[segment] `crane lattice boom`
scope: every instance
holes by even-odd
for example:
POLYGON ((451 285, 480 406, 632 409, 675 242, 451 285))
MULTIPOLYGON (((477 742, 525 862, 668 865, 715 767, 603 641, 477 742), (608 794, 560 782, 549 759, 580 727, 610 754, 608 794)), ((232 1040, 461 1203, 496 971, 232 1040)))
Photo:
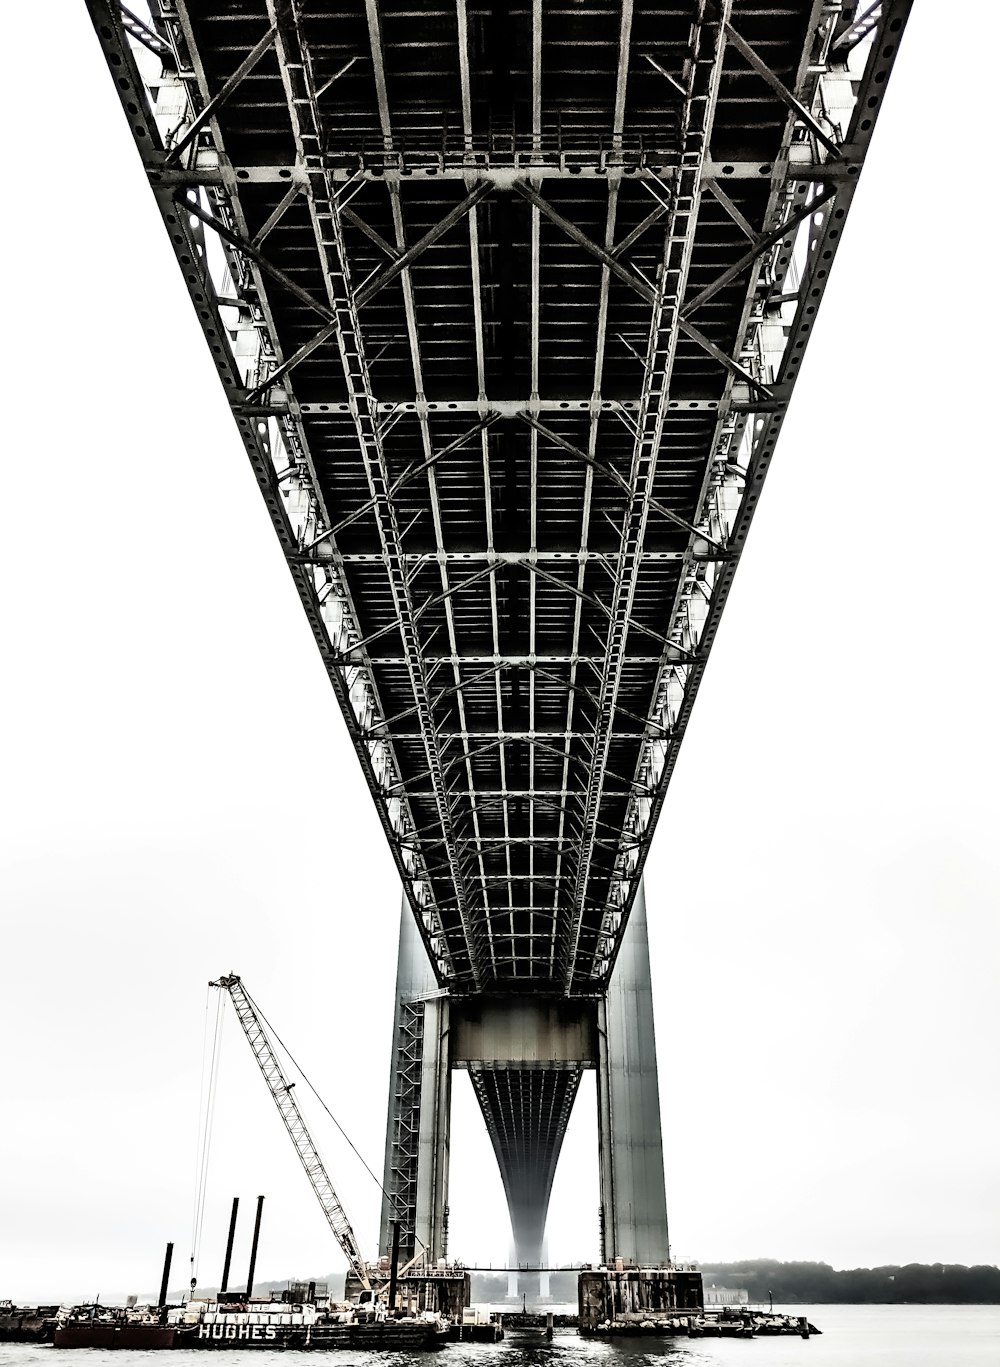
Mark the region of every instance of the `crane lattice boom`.
POLYGON ((354 1233, 294 1097, 291 1084, 287 1081, 261 1020, 238 975, 227 975, 209 985, 229 992, 242 1028, 327 1221, 347 1259, 351 1269, 367 1290, 371 1286, 365 1263, 360 1254, 354 1233))

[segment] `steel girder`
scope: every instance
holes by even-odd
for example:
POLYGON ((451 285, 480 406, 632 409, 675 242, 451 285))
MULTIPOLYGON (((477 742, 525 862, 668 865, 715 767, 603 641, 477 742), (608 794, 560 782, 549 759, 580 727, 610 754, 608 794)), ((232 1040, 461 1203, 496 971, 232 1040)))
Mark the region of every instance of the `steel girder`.
POLYGON ((415 10, 388 0, 355 0, 331 19, 291 0, 248 0, 241 8, 155 0, 148 26, 103 0, 87 0, 153 190, 343 712, 439 980, 457 990, 600 991, 608 976, 869 141, 909 6, 888 2, 859 25, 848 6, 816 0, 789 6, 620 4, 612 17, 524 0, 504 23, 462 0, 415 10))

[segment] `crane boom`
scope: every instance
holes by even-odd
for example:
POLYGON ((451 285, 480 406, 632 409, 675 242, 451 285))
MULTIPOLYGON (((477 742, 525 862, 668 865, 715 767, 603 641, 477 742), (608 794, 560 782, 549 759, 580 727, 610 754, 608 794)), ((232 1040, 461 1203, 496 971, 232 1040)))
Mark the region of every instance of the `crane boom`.
POLYGON ((294 1097, 292 1088, 283 1072, 262 1022, 238 975, 227 975, 209 985, 228 992, 240 1023, 326 1219, 352 1270, 367 1291, 372 1289, 366 1266, 360 1254, 354 1233, 294 1097))

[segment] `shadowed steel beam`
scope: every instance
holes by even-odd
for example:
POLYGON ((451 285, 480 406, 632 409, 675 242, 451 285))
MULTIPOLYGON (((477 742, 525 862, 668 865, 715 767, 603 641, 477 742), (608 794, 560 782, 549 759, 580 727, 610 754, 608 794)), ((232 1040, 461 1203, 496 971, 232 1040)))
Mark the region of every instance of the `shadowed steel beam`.
POLYGON ((774 399, 773 391, 760 381, 742 365, 717 346, 696 327, 681 317, 678 324, 679 328, 725 368, 767 399, 774 399))
MULTIPOLYGON (((473 175, 503 191, 509 190, 517 179, 561 181, 575 183, 598 180, 604 185, 631 181, 649 190, 655 185, 661 190, 677 178, 678 167, 667 163, 655 170, 637 153, 623 156, 622 165, 608 166, 600 149, 584 149, 578 163, 564 154, 543 152, 537 157, 523 157, 476 164, 473 175)), ((394 162, 396 151, 386 149, 387 163, 366 155, 363 166, 331 165, 328 178, 341 191, 360 182, 369 185, 390 185, 405 182, 416 185, 470 180, 470 167, 464 159, 442 161, 440 155, 415 156, 404 177, 394 162)), ((227 175, 218 165, 165 168, 160 164, 146 168, 163 187, 223 186, 227 175)), ((783 161, 774 172, 786 181, 850 177, 846 164, 795 161, 783 161)), ((246 181, 258 184, 286 184, 291 179, 304 181, 303 171, 294 161, 284 164, 250 162, 238 167, 246 181)), ((719 180, 723 183, 762 181, 760 161, 739 159, 706 164, 703 181, 719 180)))
POLYGON ((243 401, 246 406, 251 406, 270 391, 279 380, 326 343, 337 335, 339 325, 336 319, 322 329, 284 361, 278 365, 253 389, 247 392, 243 401))
POLYGON ((393 261, 399 260, 401 253, 377 231, 364 221, 361 217, 348 207, 345 206, 341 211, 342 217, 376 245, 393 261))
POLYGON ((806 205, 792 214, 780 225, 757 239, 753 248, 703 289, 683 308, 682 319, 688 321, 692 313, 699 309, 729 283, 737 278, 762 255, 788 235, 836 194, 836 185, 829 185, 806 205))
POLYGON ((275 229, 302 191, 302 186, 297 183, 293 183, 281 200, 252 239, 251 245, 255 248, 259 248, 268 235, 275 229))
POLYGON ((705 2, 701 0, 692 29, 687 96, 682 115, 682 170, 675 191, 662 258, 659 292, 655 296, 647 349, 647 377, 637 421, 630 483, 635 490, 623 525, 619 578, 615 586, 599 693, 600 703, 585 802, 584 824, 572 914, 562 942, 560 970, 564 992, 569 993, 574 985, 585 905, 587 901, 596 827, 604 791, 615 707, 626 656, 626 646, 640 563, 638 556, 643 544, 675 354, 679 317, 691 259, 693 228, 699 206, 702 173, 710 141, 724 53, 723 23, 728 19, 731 0, 723 0, 721 20, 715 29, 715 52, 709 57, 701 51, 706 41, 705 2), (679 251, 670 251, 676 240, 679 251))
MULTIPOLYGON (((386 149, 394 145, 384 61, 381 15, 378 0, 366 0, 365 9, 381 131, 386 149)), ((404 264, 400 276, 414 387, 418 399, 424 399, 425 386, 414 289, 410 270, 404 264)), ((444 529, 436 475, 432 460, 434 452, 426 407, 420 406, 417 413, 427 470, 428 492, 437 550, 444 551, 444 529)), ((475 968, 477 985, 483 978, 482 926, 476 923, 469 906, 463 873, 459 870, 459 881, 456 887, 463 923, 475 968)), ((397 248, 404 253, 406 239, 399 182, 394 179, 387 182, 397 248)), ((474 824, 478 830, 475 795, 475 779, 466 744, 465 771, 474 824)), ((451 598, 444 603, 449 645, 454 653, 457 649, 457 636, 451 598)), ((450 588, 448 561, 443 560, 438 563, 442 589, 446 594, 450 588)), ((462 728, 466 728, 466 705, 461 688, 455 696, 462 728)), ((493 948, 492 937, 487 926, 485 936, 485 954, 492 956, 493 948)), ((450 821, 452 788, 448 788, 445 802, 450 821)), ((473 209, 478 201, 475 188, 466 198, 473 209)), ((453 665, 455 681, 460 682, 459 668, 453 665)), ((488 188, 485 182, 479 188, 484 195, 488 188)), ((480 878, 486 873, 481 863, 480 878)), ((483 894, 486 898, 486 886, 483 882, 483 894)))
POLYGON ((465 446, 499 420, 499 415, 491 414, 482 422, 478 424, 417 465, 412 465, 405 470, 392 485, 391 493, 395 494, 413 478, 425 472, 434 466, 442 459, 465 446))
POLYGON ((231 229, 220 219, 203 208, 196 198, 184 197, 178 201, 179 206, 213 229, 222 240, 246 256, 266 274, 273 278, 309 308, 327 320, 331 320, 333 316, 331 309, 317 300, 279 268, 272 263, 257 250, 248 239, 231 229))
MULTIPOLYGON (((613 468, 585 453, 568 440, 537 421, 529 413, 521 413, 522 420, 545 437, 618 485, 629 499, 635 497, 635 491, 626 478, 613 468)), ((650 495, 648 505, 666 519, 713 547, 723 555, 727 549, 705 532, 700 530, 650 495)))
POLYGON ((739 208, 717 181, 706 181, 706 188, 746 236, 754 243, 758 241, 759 233, 747 219, 739 208))
POLYGON ((481 182, 441 220, 411 247, 398 253, 395 260, 378 275, 358 290, 355 297, 355 306, 360 310, 380 291, 410 267, 421 255, 467 215, 473 207, 491 193, 492 187, 486 182, 481 182))
POLYGON ((687 92, 683 84, 674 76, 658 61, 650 53, 643 53, 642 55, 649 64, 659 74, 678 92, 683 99, 687 99, 687 92))
MULTIPOLYGON (((646 302, 658 305, 657 291, 635 271, 624 266, 611 252, 595 243, 580 229, 523 182, 515 182, 513 188, 534 204, 573 240, 608 267, 617 276, 632 287, 646 302)), ((678 324, 688 336, 727 369, 769 397, 771 393, 733 359, 729 357, 698 329, 682 320, 678 324)))
MULTIPOLYGON (((602 262, 587 454, 591 461, 596 456, 606 351, 611 273, 610 263, 602 262)), ((620 154, 622 146, 630 64, 633 6, 632 0, 622 0, 618 37, 618 52, 611 142, 614 154, 620 154)), ((619 186, 609 181, 604 240, 604 248, 610 257, 617 224, 619 186)), ((594 468, 588 464, 580 525, 580 545, 585 550, 589 544, 594 468)), ((548 965, 550 974, 555 978, 560 935, 565 933, 565 921, 575 913, 570 905, 565 910, 561 919, 554 916, 548 947, 548 965)), ((575 655, 579 650, 582 621, 582 600, 578 598, 574 615, 572 646, 575 655)), ((574 725, 577 696, 572 686, 567 690, 566 729, 570 730, 574 725)), ((563 787, 568 790, 570 743, 567 739, 562 772, 563 787)), ((567 795, 560 816, 558 832, 562 837, 567 827, 569 800, 567 795)), ((577 572, 577 590, 583 592, 587 565, 580 562, 577 572)), ((575 659, 570 668, 570 686, 577 682, 577 663, 575 659)), ((556 865, 557 871, 562 871, 564 855, 560 845, 556 865)), ((579 852, 574 848, 573 865, 579 870, 579 852)), ((540 208, 533 206, 533 220, 537 223, 540 217, 540 208)), ((533 434, 532 441, 537 463, 537 436, 533 434)), ((554 895, 553 910, 559 909, 554 895)), ((531 576, 533 593, 535 576, 531 576)), ((536 676, 532 673, 532 688, 536 676)))
MULTIPOLYGON (((530 397, 535 402, 539 391, 541 364, 541 214, 535 205, 530 208, 530 397)), ((532 158, 539 156, 542 145, 542 78, 544 21, 543 0, 532 0, 532 158)), ((538 539, 539 457, 537 435, 532 432, 529 439, 530 463, 530 492, 529 533, 531 550, 536 551, 538 539)), ((538 636, 537 594, 533 576, 529 584, 529 649, 534 655, 538 636)), ((528 677, 528 704, 529 726, 534 731, 537 721, 537 695, 535 674, 531 672, 528 677)), ((533 971, 535 934, 542 922, 535 914, 535 887, 531 882, 529 898, 531 904, 532 958, 529 974, 533 971)), ((528 833, 533 843, 541 810, 533 798, 529 805, 528 833)), ((532 745, 528 751, 528 783, 532 788, 536 782, 536 755, 532 745)), ((535 843, 529 845, 529 874, 533 875, 536 869, 535 843)), ((554 930, 548 941, 549 960, 554 952, 554 930)), ((505 834, 509 834, 506 825, 507 810, 505 806, 505 834)), ((560 812, 560 833, 563 818, 560 812)))
POLYGON ((636 291, 648 304, 656 302, 656 290, 640 275, 623 264, 613 252, 597 244, 575 224, 547 201, 529 184, 523 181, 515 181, 512 188, 520 194, 537 208, 569 237, 589 253, 604 264, 610 271, 636 291))
POLYGON ((451 586, 446 590, 427 599, 417 610, 415 614, 415 620, 419 619, 426 611, 450 599, 456 594, 468 588, 488 576, 493 576, 500 567, 500 562, 494 562, 463 580, 451 586))
POLYGON ((185 133, 169 152, 164 164, 168 167, 178 162, 183 152, 191 143, 203 126, 230 97, 248 74, 252 71, 274 42, 275 28, 273 24, 262 37, 232 75, 202 109, 189 126, 185 133))
POLYGON ((842 149, 822 127, 811 113, 770 69, 726 20, 725 31, 729 42, 797 117, 813 134, 822 145, 838 160, 842 158, 842 149))
MULTIPOLYGON (((477 401, 481 401, 486 395, 486 332, 484 322, 478 207, 473 205, 469 215, 469 256, 476 365, 477 401)), ((462 109, 463 144, 470 153, 473 146, 472 103, 468 20, 466 0, 456 0, 457 41, 462 109)), ((481 457, 486 538, 486 552, 491 561, 495 552, 492 485, 489 442, 484 428, 481 441, 481 457)), ((490 625, 495 653, 500 654, 499 617, 495 576, 490 577, 490 625)), ((495 671, 493 678, 498 733, 504 734, 500 671, 495 671)), ((501 785, 507 785, 505 746, 499 746, 501 785)), ((473 826, 477 839, 480 834, 480 816, 478 804, 473 804, 473 826)), ((492 926, 488 926, 491 959, 496 972, 495 947, 492 926)), ((486 899, 485 865, 479 852, 479 875, 486 899)), ((509 813, 505 803, 502 809, 505 834, 508 830, 509 813)), ((465 690, 459 688, 459 705, 464 719, 465 690)))
MULTIPOLYGON (((446 446, 422 463, 408 467, 394 482, 389 489, 389 498, 393 497, 399 492, 414 478, 457 450, 465 446, 484 430, 497 420, 496 416, 491 416, 446 446)), ((311 550, 328 539, 335 537, 342 531, 376 507, 378 499, 370 498, 367 502, 316 536, 314 540, 307 545, 306 549, 311 550)))
POLYGON ((621 256, 655 224, 669 212, 669 206, 664 204, 658 204, 648 215, 611 250, 611 255, 617 258, 621 256))

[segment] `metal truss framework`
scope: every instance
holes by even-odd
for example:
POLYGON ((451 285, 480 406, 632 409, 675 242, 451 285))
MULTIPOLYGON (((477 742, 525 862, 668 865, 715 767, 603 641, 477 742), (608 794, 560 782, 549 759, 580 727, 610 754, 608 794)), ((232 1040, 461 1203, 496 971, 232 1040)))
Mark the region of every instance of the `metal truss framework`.
POLYGON ((768 4, 724 0, 586 7, 531 0, 507 8, 450 0, 415 8, 388 0, 350 0, 333 10, 295 0, 153 0, 148 24, 108 0, 87 3, 194 305, 348 726, 438 979, 452 990, 600 994, 606 987, 679 748, 819 306, 910 6, 907 0, 867 8, 831 0, 768 4))
POLYGON ((424 1004, 421 1000, 400 1002, 399 1018, 395 1034, 396 1067, 394 1073, 394 1094, 390 1096, 390 1127, 386 1147, 389 1158, 386 1187, 391 1194, 393 1206, 392 1217, 401 1219, 404 1262, 417 1253, 412 1213, 417 1210, 418 1192, 420 1102, 423 1060, 424 1004))
POLYGON ((568 1066, 561 1069, 536 1070, 470 1067, 470 1078, 487 1125, 504 1184, 519 1261, 541 1263, 546 1217, 555 1171, 569 1119, 584 1069, 568 1066))
POLYGON ((289 1084, 259 1013, 238 976, 227 975, 209 985, 228 993, 256 1061, 325 1217, 352 1270, 366 1288, 370 1288, 365 1262, 361 1257, 354 1233, 293 1094, 294 1084, 289 1084))

